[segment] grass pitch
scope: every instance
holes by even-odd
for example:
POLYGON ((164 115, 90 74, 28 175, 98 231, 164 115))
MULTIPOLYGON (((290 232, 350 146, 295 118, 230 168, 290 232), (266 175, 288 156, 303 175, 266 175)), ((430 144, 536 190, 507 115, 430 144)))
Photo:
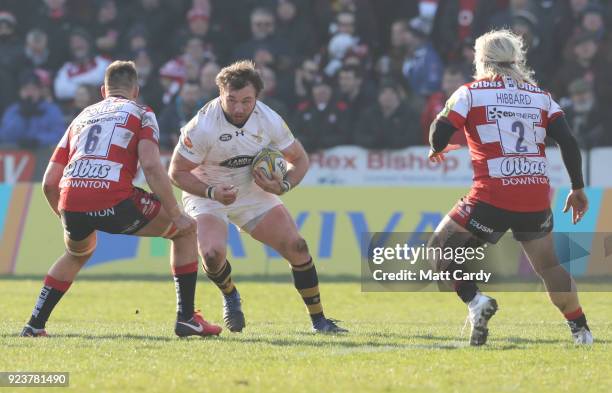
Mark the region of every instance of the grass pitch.
MULTIPOLYGON (((70 391, 163 392, 417 392, 612 392, 612 293, 582 293, 581 299, 596 340, 593 348, 575 348, 560 313, 548 302, 545 293, 494 293, 501 307, 491 322, 489 344, 481 349, 466 346, 468 329, 460 336, 466 313, 465 307, 451 293, 362 293, 359 284, 322 282, 322 297, 327 316, 339 319, 352 332, 343 336, 312 335, 304 306, 289 280, 285 283, 242 282, 238 276, 236 280, 242 296, 248 326, 242 334, 231 334, 225 329, 220 337, 179 339, 174 336, 174 287, 171 280, 119 281, 77 280, 55 311, 47 326, 50 339, 24 339, 16 337, 29 315, 41 285, 41 280, 0 279, 2 298, 0 305, 0 371, 70 371, 70 391)), ((208 320, 221 322, 221 299, 219 293, 205 277, 200 277, 196 301, 208 320)), ((17 388, 18 392, 42 392, 44 388, 17 388)), ((0 392, 12 390, 0 387, 0 392)))

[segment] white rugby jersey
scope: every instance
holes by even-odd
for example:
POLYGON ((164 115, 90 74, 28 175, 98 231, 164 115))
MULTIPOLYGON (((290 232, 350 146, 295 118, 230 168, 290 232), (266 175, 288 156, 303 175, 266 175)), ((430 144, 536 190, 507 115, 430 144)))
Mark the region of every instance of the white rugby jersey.
POLYGON ((207 103, 181 130, 181 136, 176 149, 180 155, 199 166, 193 171, 194 175, 207 184, 215 186, 222 184, 237 186, 239 197, 249 191, 254 185, 250 167, 255 155, 265 147, 272 147, 282 151, 293 143, 295 139, 285 121, 274 111, 262 102, 257 101, 254 109, 247 122, 240 128, 230 123, 226 118, 222 109, 220 99, 216 98, 207 103))

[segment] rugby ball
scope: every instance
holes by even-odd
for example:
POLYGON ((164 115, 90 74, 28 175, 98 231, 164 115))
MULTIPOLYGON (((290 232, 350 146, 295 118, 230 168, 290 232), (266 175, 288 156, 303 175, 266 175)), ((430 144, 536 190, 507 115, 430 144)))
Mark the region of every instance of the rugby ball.
POLYGON ((287 163, 283 155, 279 150, 271 148, 264 148, 253 159, 251 166, 251 171, 262 169, 265 175, 271 180, 275 180, 282 181, 287 173, 287 163))

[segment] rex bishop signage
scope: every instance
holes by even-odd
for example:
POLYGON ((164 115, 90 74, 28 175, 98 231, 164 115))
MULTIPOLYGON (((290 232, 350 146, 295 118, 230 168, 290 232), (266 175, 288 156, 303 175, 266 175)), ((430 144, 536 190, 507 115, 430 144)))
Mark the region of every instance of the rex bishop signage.
POLYGON ((0 151, 0 183, 4 183, 13 184, 21 182, 26 182, 32 180, 35 172, 35 167, 36 159, 34 154, 28 151, 8 150, 6 151, 0 151))
MULTIPOLYGON (((334 148, 320 151, 310 155, 310 168, 301 184, 309 186, 323 185, 346 186, 407 187, 469 187, 472 183, 473 172, 469 150, 465 148, 448 153, 444 162, 432 162, 428 160, 429 147, 417 146, 394 150, 369 150, 354 146, 340 146, 334 148)), ((498 167, 493 173, 501 177, 531 174, 541 177, 538 181, 548 181, 545 176, 550 179, 550 184, 554 187, 566 186, 570 184, 559 149, 550 147, 546 149, 547 158, 527 158, 514 155, 500 159, 498 167)))
POLYGON ((369 186, 435 186, 439 185, 448 186, 466 186, 471 184, 472 176, 472 168, 469 153, 464 149, 447 155, 447 160, 441 163, 435 163, 428 160, 428 148, 423 146, 394 150, 369 150, 354 146, 341 146, 334 148, 320 151, 310 155, 310 168, 302 184, 311 186, 316 185, 369 186))

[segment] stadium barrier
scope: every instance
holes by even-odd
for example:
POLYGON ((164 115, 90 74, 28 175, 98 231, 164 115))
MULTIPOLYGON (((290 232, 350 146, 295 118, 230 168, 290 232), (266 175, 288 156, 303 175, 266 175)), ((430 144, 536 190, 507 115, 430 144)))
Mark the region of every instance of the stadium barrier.
MULTIPOLYGON (((390 152, 372 152, 356 147, 343 146, 312 155, 311 169, 300 188, 283 197, 318 263, 318 268, 323 275, 358 277, 360 273, 360 234, 367 232, 431 232, 443 216, 467 190, 470 184, 471 170, 466 149, 453 153, 445 166, 431 164, 426 159, 427 147, 416 147, 390 152)), ((50 155, 50 150, 31 152, 13 150, 0 153, 0 274, 44 274, 54 259, 63 252, 61 223, 51 212, 43 196, 39 182, 50 155)), ((561 213, 567 189, 559 187, 568 183, 559 152, 548 148, 550 179, 554 188, 553 203, 555 215, 555 230, 562 232, 612 232, 612 178, 605 172, 612 160, 611 148, 592 149, 585 161, 585 172, 591 169, 589 179, 598 186, 588 189, 592 209, 578 226, 571 226, 568 216, 561 213)), ((162 239, 144 239, 128 236, 114 236, 98 233, 98 248, 82 274, 168 274, 169 243, 162 239)), ((272 250, 262 246, 231 225, 228 246, 228 257, 235 263, 237 273, 264 276, 288 273, 286 263, 272 250)), ((610 265, 602 266, 606 256, 602 254, 595 258, 594 254, 579 261, 581 274, 611 270, 610 265)), ((504 270, 510 273, 520 271, 524 259, 516 249, 504 270)), ((162 158, 167 163, 170 157, 167 152, 162 158)), ((144 176, 138 175, 136 182, 142 182, 144 176)))

